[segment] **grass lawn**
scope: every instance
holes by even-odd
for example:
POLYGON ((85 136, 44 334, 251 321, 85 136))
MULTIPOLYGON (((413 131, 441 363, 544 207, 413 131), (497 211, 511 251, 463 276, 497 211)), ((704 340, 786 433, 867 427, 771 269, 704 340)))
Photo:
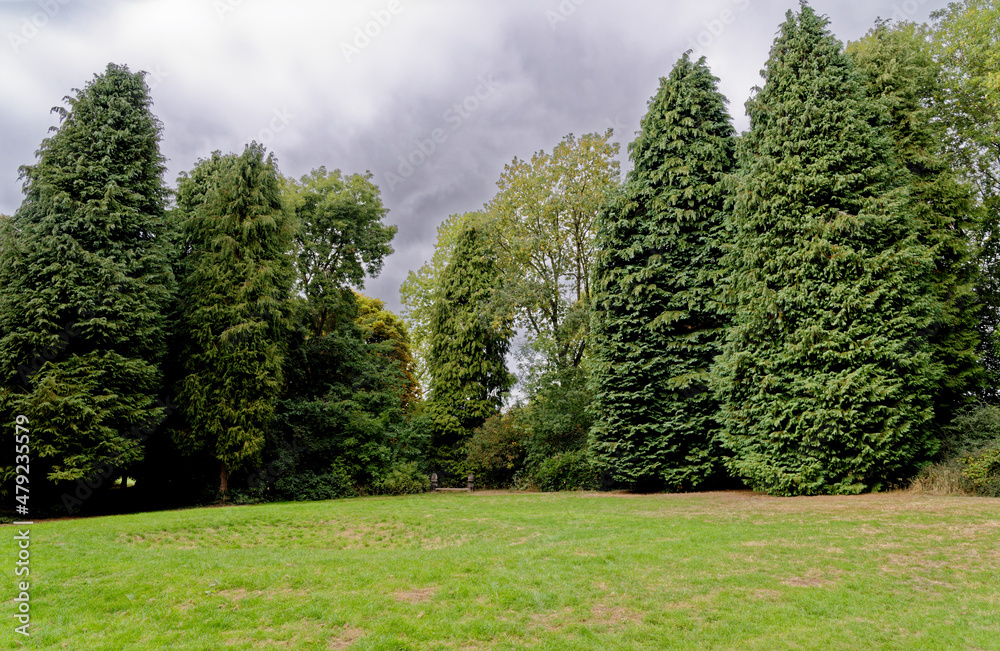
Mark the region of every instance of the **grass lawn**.
POLYGON ((770 498, 743 491, 677 495, 628 496, 586 493, 461 493, 201 509, 37 523, 31 528, 31 638, 14 634, 14 527, 1 528, 6 579, 0 648, 74 649, 666 649, 1000 649, 1000 500, 942 497, 900 493, 852 497, 770 498))

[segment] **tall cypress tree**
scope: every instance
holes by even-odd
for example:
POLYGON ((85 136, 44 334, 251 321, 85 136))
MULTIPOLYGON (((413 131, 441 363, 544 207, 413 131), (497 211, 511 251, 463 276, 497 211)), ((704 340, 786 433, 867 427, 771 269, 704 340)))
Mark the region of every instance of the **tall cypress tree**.
POLYGON ((985 382, 984 369, 977 359, 979 312, 980 308, 975 289, 977 274, 971 238, 978 226, 969 186, 958 179, 944 152, 945 124, 934 118, 930 104, 939 84, 939 68, 930 53, 923 32, 911 22, 890 27, 881 22, 861 40, 848 45, 847 51, 861 71, 868 95, 885 109, 876 114, 880 126, 888 130, 893 142, 903 181, 908 189, 910 202, 907 208, 920 226, 920 237, 932 250, 935 257, 931 286, 937 300, 937 312, 925 332, 934 347, 935 358, 944 365, 945 371, 934 397, 937 426, 947 425, 959 409, 970 401, 985 382))
POLYGON ((265 430, 273 418, 282 383, 282 363, 290 327, 288 299, 293 276, 289 254, 294 224, 282 205, 277 168, 271 156, 265 157, 263 148, 253 142, 240 156, 214 154, 179 182, 178 203, 183 215, 187 254, 181 263, 180 296, 181 322, 179 328, 186 345, 181 357, 185 373, 179 384, 177 400, 187 423, 174 435, 182 449, 207 451, 220 461, 220 488, 225 499, 228 476, 231 471, 246 470, 259 465, 265 430))
POLYGON ((602 217, 597 235, 598 259, 593 324, 593 375, 595 424, 592 430, 592 454, 616 482, 640 489, 666 488, 676 490, 695 488, 718 469, 718 403, 708 389, 710 368, 721 347, 725 318, 717 300, 725 192, 722 183, 734 164, 734 134, 725 101, 703 57, 694 63, 686 52, 652 98, 639 135, 629 148, 634 167, 621 195, 602 217))
POLYGON ((822 18, 803 2, 799 15, 788 12, 763 73, 766 82, 746 104, 752 126, 739 147, 741 170, 732 221, 734 241, 725 261, 730 279, 733 323, 717 367, 718 388, 724 400, 725 443, 734 453, 728 467, 756 489, 779 494, 851 493, 887 487, 909 474, 916 464, 934 451, 936 443, 928 425, 933 415, 932 397, 943 373, 928 336, 938 311, 931 278, 935 257, 912 210, 888 134, 871 123, 881 106, 868 99, 857 70, 822 18))
POLYGON ((158 146, 162 126, 151 111, 151 101, 143 73, 131 73, 127 67, 110 64, 57 110, 62 121, 53 135, 42 142, 35 165, 22 167, 26 198, 8 225, 0 266, 0 421, 8 424, 15 413, 29 416, 32 441, 32 494, 40 499, 44 476, 54 482, 110 475, 109 468, 127 468, 142 459, 141 430, 151 428, 164 414, 155 401, 162 389, 158 362, 165 351, 162 312, 169 299, 173 279, 163 251, 166 189, 163 182, 164 162, 158 146))
POLYGON ((473 430, 499 411, 505 394, 513 385, 513 378, 506 368, 505 359, 513 332, 510 316, 494 313, 491 307, 497 270, 495 253, 491 248, 484 227, 474 222, 468 225, 459 236, 451 259, 440 280, 441 285, 431 322, 430 392, 428 409, 433 422, 432 445, 432 462, 439 469, 449 472, 457 470, 456 463, 465 456, 459 450, 473 430))

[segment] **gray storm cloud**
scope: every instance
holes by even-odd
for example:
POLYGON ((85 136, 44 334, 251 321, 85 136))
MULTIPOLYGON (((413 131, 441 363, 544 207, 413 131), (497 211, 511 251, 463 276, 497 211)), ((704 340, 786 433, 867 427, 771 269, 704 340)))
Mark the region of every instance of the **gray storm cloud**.
MULTIPOLYGON (((348 172, 372 171, 399 232, 380 278, 367 280, 365 290, 399 311, 399 284, 431 255, 437 224, 451 213, 474 210, 490 199, 505 162, 553 147, 565 136, 614 128, 624 154, 659 80, 687 48, 706 56, 728 98, 737 129, 747 128, 742 106, 758 78, 779 23, 797 1, 719 0, 697 3, 626 0, 526 0, 498 3, 421 0, 280 3, 272 0, 153 0, 130 2, 72 0, 0 1, 0 118, 5 126, 0 154, 0 213, 14 213, 22 199, 17 167, 34 162, 34 153, 56 119, 48 110, 112 61, 149 72, 155 111, 164 124, 162 151, 168 159, 168 184, 213 150, 236 151, 255 138, 277 154, 282 172, 297 177, 320 165, 348 172)), ((844 41, 861 37, 878 17, 922 21, 945 0, 816 0, 812 6, 830 16, 834 32, 844 41)))

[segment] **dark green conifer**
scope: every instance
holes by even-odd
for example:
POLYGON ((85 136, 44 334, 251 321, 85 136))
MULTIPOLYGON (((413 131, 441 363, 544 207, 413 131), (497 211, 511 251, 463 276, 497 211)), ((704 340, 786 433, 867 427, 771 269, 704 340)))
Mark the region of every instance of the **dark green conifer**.
POLYGON ((868 95, 881 105, 876 125, 887 129, 895 146, 896 158, 911 200, 907 208, 918 223, 922 241, 932 249, 935 258, 931 285, 937 299, 937 311, 925 332, 934 347, 935 359, 943 364, 945 371, 934 397, 935 421, 939 427, 950 423, 956 412, 973 399, 985 382, 984 369, 977 359, 979 306, 975 291, 977 272, 971 238, 977 227, 970 188, 956 177, 944 152, 945 124, 934 119, 930 104, 939 84, 939 69, 930 52, 922 31, 911 22, 892 26, 881 22, 861 40, 850 44, 847 50, 861 72, 868 95))
POLYGON ((722 184, 733 165, 734 135, 725 100, 703 58, 694 63, 684 54, 651 100, 638 137, 629 147, 634 166, 622 194, 601 218, 597 239, 598 259, 593 325, 593 375, 595 423, 592 432, 592 454, 615 482, 639 489, 692 489, 718 470, 718 403, 708 388, 710 368, 721 347, 725 318, 716 299, 725 197, 722 184))
POLYGON ((804 3, 799 14, 788 13, 762 73, 766 82, 746 104, 752 125, 740 145, 740 174, 731 226, 734 240, 725 260, 729 277, 732 324, 717 366, 718 390, 723 400, 724 444, 734 453, 727 466, 754 488, 776 494, 850 493, 887 488, 910 474, 916 465, 936 449, 932 432, 933 398, 944 371, 928 336, 939 310, 932 284, 935 252, 921 235, 922 224, 914 213, 888 132, 871 124, 881 107, 866 96, 861 77, 840 43, 827 29, 827 21, 804 3))
POLYGON ((131 73, 126 66, 110 65, 58 108, 61 123, 41 145, 36 164, 21 169, 26 197, 6 226, 0 272, 0 421, 10 423, 15 413, 30 417, 32 493, 41 499, 45 479, 55 482, 97 477, 110 486, 111 469, 126 469, 142 459, 144 429, 147 435, 163 417, 161 375, 158 364, 165 351, 163 315, 174 282, 163 249, 166 189, 163 182, 164 161, 158 146, 162 126, 153 113, 143 73, 131 73))
POLYGON ((229 472, 252 469, 260 463, 265 431, 271 422, 282 387, 282 364, 290 328, 288 300, 293 277, 290 254, 294 224, 282 205, 278 172, 272 156, 266 156, 262 147, 253 142, 240 156, 215 154, 179 180, 178 203, 184 223, 186 250, 180 273, 180 333, 186 344, 181 356, 185 374, 179 383, 177 401, 187 423, 174 434, 181 448, 191 451, 204 450, 220 461, 220 486, 224 499, 229 472))
POLYGON ((454 463, 465 457, 461 447, 474 429, 499 412, 504 396, 513 384, 513 378, 506 368, 505 360, 513 330, 510 317, 492 310, 494 288, 497 275, 495 252, 491 250, 483 226, 472 222, 459 235, 452 257, 441 278, 441 285, 431 322, 430 392, 428 409, 434 424, 431 444, 434 449, 432 463, 445 472, 455 471, 454 463))

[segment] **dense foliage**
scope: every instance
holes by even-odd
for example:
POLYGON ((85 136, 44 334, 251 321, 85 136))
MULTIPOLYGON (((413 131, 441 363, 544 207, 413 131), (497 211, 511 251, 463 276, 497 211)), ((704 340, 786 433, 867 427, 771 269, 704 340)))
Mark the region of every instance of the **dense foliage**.
POLYGON ((366 343, 363 329, 356 322, 357 309, 354 292, 345 291, 335 312, 339 318, 328 322, 328 331, 320 338, 311 335, 317 307, 305 301, 297 301, 297 325, 284 365, 285 387, 274 425, 269 431, 265 457, 274 465, 259 483, 266 486, 272 483, 275 497, 286 499, 321 499, 346 495, 376 485, 395 460, 392 441, 405 417, 403 397, 407 381, 399 365, 386 354, 391 351, 391 345, 366 343))
POLYGON ((995 402, 1000 398, 1000 340, 997 335, 1000 318, 1000 77, 996 73, 1000 63, 1000 7, 992 0, 962 0, 932 14, 933 25, 922 29, 930 46, 930 54, 940 69, 931 97, 933 118, 944 127, 938 134, 952 167, 958 175, 971 184, 975 201, 974 210, 978 227, 973 241, 979 246, 978 262, 982 273, 977 280, 976 293, 982 308, 977 329, 980 337, 979 357, 989 374, 990 382, 979 392, 983 398, 995 402))
POLYGON ((716 79, 703 60, 684 54, 661 81, 629 151, 632 167, 623 184, 611 131, 574 136, 504 167, 494 196, 477 211, 452 215, 440 224, 434 256, 402 286, 403 319, 363 292, 364 281, 382 271, 396 232, 372 176, 319 167, 296 180, 280 175, 275 157, 253 142, 239 154, 214 153, 180 176, 175 193, 164 186, 160 134, 143 74, 112 64, 69 98, 34 164, 21 168, 26 197, 14 216, 0 216, 0 418, 8 451, 0 464, 0 492, 9 495, 24 453, 11 454, 17 414, 30 422, 33 512, 169 506, 219 500, 311 499, 427 491, 430 473, 455 486, 473 471, 480 486, 541 489, 689 490, 736 482, 774 494, 852 493, 893 487, 913 478, 927 489, 1000 495, 997 398, 1000 373, 1000 162, 999 8, 989 0, 960 0, 933 14, 930 25, 882 22, 846 49, 807 2, 786 16, 747 108, 751 129, 737 139, 716 79))
POLYGON ((731 227, 734 238, 726 259, 732 322, 718 366, 717 386, 723 401, 724 442, 733 455, 727 466, 753 488, 779 494, 847 493, 886 488, 906 478, 936 450, 936 439, 929 426, 934 414, 933 398, 945 371, 930 337, 941 309, 934 285, 935 250, 921 234, 924 226, 909 197, 888 130, 880 127, 882 105, 867 98, 861 76, 821 17, 805 4, 799 14, 788 13, 764 70, 765 84, 747 104, 752 126, 741 142, 739 176, 731 227))
POLYGON ((595 424, 592 432, 594 456, 614 481, 634 488, 684 490, 699 486, 719 469, 718 404, 708 387, 711 364, 720 350, 726 319, 718 299, 726 175, 733 169, 733 131, 725 100, 703 58, 695 63, 685 53, 662 83, 642 121, 642 130, 629 149, 634 166, 622 193, 601 216, 596 247, 600 250, 595 273, 593 387, 595 424))
POLYGON ((399 397, 402 408, 406 409, 418 402, 421 396, 421 389, 416 377, 416 367, 406 326, 402 319, 386 309, 383 301, 359 294, 355 294, 358 310, 358 315, 356 320, 362 331, 365 343, 373 347, 377 355, 382 355, 388 362, 396 364, 404 380, 404 384, 399 397))
POLYGON ((257 145, 249 145, 241 156, 215 156, 200 163, 198 172, 181 180, 178 196, 187 252, 180 276, 181 331, 187 342, 181 354, 185 373, 178 386, 177 399, 187 423, 174 434, 180 448, 193 451, 207 450, 220 461, 220 488, 225 496, 228 473, 260 465, 264 442, 283 383, 282 370, 289 320, 288 298, 293 274, 287 255, 294 226, 282 203, 276 163, 257 145))
POLYGON ((482 220, 481 213, 452 214, 438 225, 434 251, 431 259, 421 266, 418 270, 409 272, 399 291, 403 308, 402 315, 408 327, 416 369, 416 375, 422 386, 427 387, 430 382, 429 366, 431 342, 431 322, 439 296, 440 286, 439 281, 453 254, 455 242, 468 220, 482 220))
POLYGON ((382 203, 379 189, 371 180, 371 174, 344 177, 339 169, 329 172, 321 166, 297 181, 286 179, 283 194, 286 205, 295 212, 298 228, 294 236, 295 250, 296 290, 306 296, 314 307, 313 333, 320 337, 325 330, 327 319, 334 318, 341 301, 340 292, 346 286, 362 288, 365 275, 377 276, 382 267, 384 258, 393 252, 390 242, 398 229, 381 223, 387 212, 382 203))
POLYGON ((432 461, 434 467, 446 473, 458 473, 464 454, 463 447, 471 432, 499 411, 504 395, 511 387, 513 380, 505 365, 505 357, 509 349, 512 332, 509 316, 495 310, 496 253, 484 236, 485 229, 477 222, 469 222, 458 237, 451 260, 442 275, 440 292, 431 323, 430 385, 428 411, 433 422, 432 461))
MULTIPOLYGON (((110 65, 59 108, 60 126, 40 146, 37 163, 22 168, 26 197, 5 228, 0 261, 0 414, 7 451, 13 449, 14 414, 25 414, 30 421, 32 495, 38 508, 57 484, 134 468, 144 457, 143 440, 164 417, 160 360, 166 352, 165 314, 174 282, 164 249, 166 189, 163 182, 164 160, 159 150, 160 124, 150 110, 149 92, 142 73, 133 73, 125 66, 110 65)), ((13 463, 3 462, 3 479, 9 483, 14 473, 13 463)))
POLYGON ((941 453, 935 463, 923 468, 914 481, 916 486, 928 492, 978 495, 988 497, 1000 497, 1000 405, 981 403, 969 406, 959 412, 945 431, 941 453))
POLYGON ((944 371, 934 396, 935 424, 944 426, 980 391, 986 378, 977 355, 980 305, 974 287, 978 278, 973 241, 978 225, 978 213, 974 210, 970 188, 960 180, 948 164, 942 145, 946 138, 946 129, 930 107, 940 70, 927 50, 924 36, 910 23, 892 28, 880 23, 861 41, 848 45, 848 53, 857 63, 870 98, 880 105, 876 126, 887 130, 895 145, 895 155, 901 181, 909 191, 907 210, 915 222, 920 237, 935 257, 930 285, 938 305, 925 332, 944 371))
POLYGON ((618 145, 610 140, 613 133, 609 130, 603 134, 591 133, 578 138, 570 134, 549 153, 537 151, 529 161, 515 159, 506 166, 497 184, 498 194, 483 208, 489 220, 490 236, 498 251, 499 297, 505 308, 516 316, 515 324, 528 336, 524 357, 528 360, 528 371, 538 374, 579 366, 583 362, 587 349, 592 274, 596 251, 594 241, 596 214, 616 189, 619 181, 618 145))
POLYGON ((530 431, 524 421, 523 408, 513 408, 502 414, 496 414, 487 419, 483 425, 473 431, 467 445, 467 455, 465 469, 474 474, 476 485, 488 488, 506 488, 512 485, 516 476, 524 467, 527 455, 526 442, 530 436, 530 431))

